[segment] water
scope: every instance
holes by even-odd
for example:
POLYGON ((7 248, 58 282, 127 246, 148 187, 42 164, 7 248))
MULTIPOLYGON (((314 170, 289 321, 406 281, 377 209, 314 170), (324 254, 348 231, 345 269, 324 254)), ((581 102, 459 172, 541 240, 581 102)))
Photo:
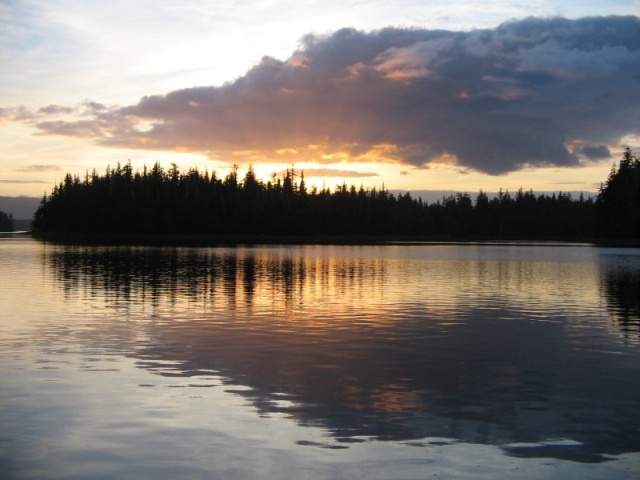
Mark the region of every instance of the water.
POLYGON ((12 236, 0 240, 0 478, 136 479, 352 478, 356 479, 493 478, 638 478, 640 467, 640 251, 576 245, 522 245, 263 246, 227 248, 64 247, 12 236))

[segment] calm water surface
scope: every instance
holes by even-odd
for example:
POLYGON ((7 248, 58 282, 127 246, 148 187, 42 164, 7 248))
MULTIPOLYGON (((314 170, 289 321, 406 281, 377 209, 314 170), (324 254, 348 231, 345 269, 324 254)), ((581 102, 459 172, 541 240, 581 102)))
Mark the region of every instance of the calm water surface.
POLYGON ((640 475, 640 250, 561 245, 268 246, 223 248, 64 247, 19 237, 0 238, 0 478, 131 479, 211 478, 216 479, 292 478, 406 479, 445 478, 634 479, 640 475))

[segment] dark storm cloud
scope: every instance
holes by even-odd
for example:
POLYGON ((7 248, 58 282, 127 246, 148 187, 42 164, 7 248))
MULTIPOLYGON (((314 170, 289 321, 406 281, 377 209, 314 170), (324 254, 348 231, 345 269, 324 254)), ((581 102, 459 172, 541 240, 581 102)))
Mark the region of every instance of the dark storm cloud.
POLYGON ((610 150, 605 146, 593 146, 589 147, 586 147, 581 150, 584 156, 590 159, 598 159, 609 158, 611 155, 610 150))
POLYGON ((368 33, 345 29, 328 36, 303 37, 300 50, 284 62, 266 57, 243 77, 219 87, 190 88, 143 98, 138 104, 114 110, 86 103, 88 117, 76 122, 57 120, 37 124, 44 133, 93 137, 103 146, 207 152, 214 157, 232 162, 233 151, 253 151, 277 160, 276 151, 296 152, 294 158, 325 163, 340 161, 392 161, 419 167, 442 158, 461 167, 498 175, 530 165, 576 166, 580 161, 608 156, 607 146, 616 145, 624 135, 640 135, 640 19, 636 17, 602 17, 576 20, 532 18, 503 24, 495 29, 460 32, 390 28, 368 33))

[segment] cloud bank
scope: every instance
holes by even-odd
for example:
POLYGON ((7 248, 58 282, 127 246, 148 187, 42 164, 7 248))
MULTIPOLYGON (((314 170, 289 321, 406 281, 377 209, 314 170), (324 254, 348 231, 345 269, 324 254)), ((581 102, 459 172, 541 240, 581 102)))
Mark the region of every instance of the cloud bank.
POLYGON ((321 164, 385 161, 418 167, 444 161, 485 173, 500 174, 531 166, 568 166, 608 157, 610 146, 616 146, 625 135, 640 135, 640 17, 596 17, 576 20, 531 18, 503 24, 496 28, 466 32, 392 28, 367 33, 347 28, 326 36, 308 35, 302 39, 300 49, 284 61, 266 57, 242 77, 219 87, 186 88, 163 95, 144 96, 137 105, 109 107, 91 100, 73 112, 66 107, 53 105, 34 112, 34 123, 42 134, 87 137, 104 146, 206 153, 213 158, 239 164, 246 157, 292 163, 312 160, 321 164))

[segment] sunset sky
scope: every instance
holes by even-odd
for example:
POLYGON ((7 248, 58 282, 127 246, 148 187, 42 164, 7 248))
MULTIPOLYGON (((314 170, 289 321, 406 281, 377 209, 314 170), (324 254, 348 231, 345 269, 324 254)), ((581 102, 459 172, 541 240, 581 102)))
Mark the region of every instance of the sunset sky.
POLYGON ((224 176, 237 163, 241 177, 250 163, 263 179, 292 166, 304 171, 306 183, 332 186, 343 183, 412 191, 430 190, 476 191, 518 190, 595 192, 626 145, 640 153, 640 17, 640 0, 444 1, 365 1, 91 0, 0 0, 0 196, 43 196, 68 172, 81 175, 131 160, 134 169, 160 161, 164 166, 195 167, 224 176))

